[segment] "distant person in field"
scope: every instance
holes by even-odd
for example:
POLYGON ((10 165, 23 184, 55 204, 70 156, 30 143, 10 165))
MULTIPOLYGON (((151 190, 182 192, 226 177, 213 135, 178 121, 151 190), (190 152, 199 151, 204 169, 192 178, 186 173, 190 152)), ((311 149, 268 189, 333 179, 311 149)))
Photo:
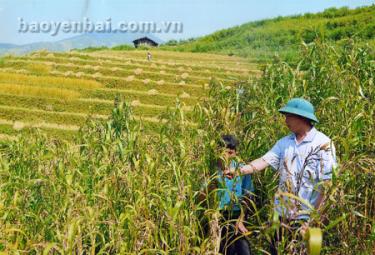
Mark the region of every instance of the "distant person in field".
POLYGON ((318 122, 313 105, 309 102, 301 98, 296 98, 289 101, 279 112, 285 115, 285 121, 287 126, 291 133, 278 141, 264 156, 240 167, 241 174, 252 174, 263 170, 269 166, 279 172, 279 185, 274 202, 275 212, 285 227, 277 230, 271 244, 271 254, 278 254, 278 246, 282 237, 282 232, 287 234, 283 237, 290 241, 292 235, 298 230, 302 234, 308 229, 310 216, 311 208, 315 208, 319 213, 325 198, 324 189, 330 182, 332 175, 332 170, 337 166, 335 153, 335 149, 330 138, 319 131, 314 127, 314 123, 318 122))
POLYGON ((147 52, 147 60, 150 61, 152 60, 152 56, 150 52, 147 52))
POLYGON ((233 135, 222 135, 221 147, 223 157, 216 162, 216 177, 214 184, 210 183, 209 193, 215 191, 216 198, 218 202, 219 209, 222 216, 220 223, 221 232, 220 253, 229 255, 234 254, 248 255, 251 254, 249 243, 245 237, 248 231, 245 225, 245 220, 249 211, 250 203, 254 189, 251 177, 250 175, 236 176, 228 178, 231 169, 239 169, 239 167, 244 165, 236 160, 238 141, 233 135))

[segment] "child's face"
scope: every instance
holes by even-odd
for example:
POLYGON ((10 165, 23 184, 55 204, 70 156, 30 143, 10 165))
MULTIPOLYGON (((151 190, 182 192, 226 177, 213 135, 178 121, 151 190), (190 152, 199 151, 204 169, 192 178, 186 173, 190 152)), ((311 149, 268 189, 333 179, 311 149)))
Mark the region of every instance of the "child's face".
POLYGON ((229 159, 230 158, 234 158, 236 155, 236 151, 235 149, 225 148, 224 154, 225 152, 225 157, 229 159))

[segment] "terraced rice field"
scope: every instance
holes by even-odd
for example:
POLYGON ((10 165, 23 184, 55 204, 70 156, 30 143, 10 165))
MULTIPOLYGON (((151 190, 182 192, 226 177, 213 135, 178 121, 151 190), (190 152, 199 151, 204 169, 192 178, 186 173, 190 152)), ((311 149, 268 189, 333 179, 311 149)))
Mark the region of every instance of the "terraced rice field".
POLYGON ((44 130, 50 136, 71 139, 90 115, 94 119, 106 119, 113 108, 115 97, 123 98, 133 105, 134 112, 138 118, 142 118, 151 130, 156 128, 160 122, 160 114, 169 107, 174 107, 178 97, 188 112, 196 103, 205 98, 212 77, 220 81, 226 86, 231 86, 241 80, 245 80, 252 76, 259 74, 257 66, 242 58, 216 55, 169 52, 154 50, 152 61, 146 61, 146 51, 101 51, 90 53, 71 52, 67 53, 53 53, 42 51, 19 57, 11 56, 6 56, 0 64, 0 140, 7 140, 12 139, 18 134, 36 128, 44 130))

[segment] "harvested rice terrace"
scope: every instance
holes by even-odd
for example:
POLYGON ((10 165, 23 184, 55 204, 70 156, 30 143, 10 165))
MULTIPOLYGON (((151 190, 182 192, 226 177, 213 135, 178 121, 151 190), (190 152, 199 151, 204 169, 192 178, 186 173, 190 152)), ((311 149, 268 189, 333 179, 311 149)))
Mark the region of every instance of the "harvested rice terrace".
POLYGON ((238 57, 204 54, 180 53, 154 50, 152 61, 146 61, 146 51, 101 51, 90 53, 73 52, 67 53, 53 53, 41 51, 24 56, 6 56, 0 64, 0 140, 13 140, 17 134, 31 131, 35 128, 39 128, 49 135, 57 138, 72 139, 81 126, 89 118, 105 121, 113 108, 115 97, 123 98, 133 106, 133 112, 137 118, 143 118, 145 130, 152 132, 160 123, 160 115, 169 107, 174 108, 178 97, 182 103, 188 119, 193 105, 205 98, 207 90, 212 79, 222 82, 228 89, 239 81, 248 79, 260 73, 256 65, 238 57))

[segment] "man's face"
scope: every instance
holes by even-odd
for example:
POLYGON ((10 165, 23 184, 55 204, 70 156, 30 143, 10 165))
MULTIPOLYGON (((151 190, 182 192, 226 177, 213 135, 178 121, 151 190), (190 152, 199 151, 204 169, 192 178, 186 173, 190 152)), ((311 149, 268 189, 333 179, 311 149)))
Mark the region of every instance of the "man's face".
POLYGON ((285 122, 290 131, 294 133, 298 132, 304 125, 306 121, 304 118, 297 115, 286 113, 285 116, 285 122))

